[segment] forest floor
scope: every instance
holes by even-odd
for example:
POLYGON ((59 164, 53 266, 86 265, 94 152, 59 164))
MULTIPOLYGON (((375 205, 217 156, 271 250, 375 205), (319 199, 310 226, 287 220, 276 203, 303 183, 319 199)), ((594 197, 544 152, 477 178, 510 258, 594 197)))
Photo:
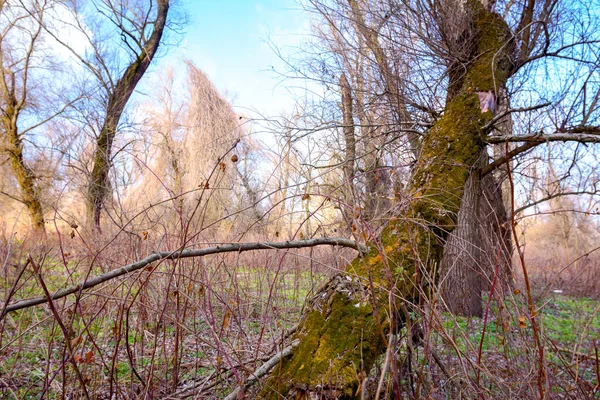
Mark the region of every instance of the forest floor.
MULTIPOLYGON (((248 268, 244 262, 229 257, 207 262, 192 261, 167 263, 88 292, 75 304, 73 296, 53 303, 58 319, 46 304, 8 314, 0 324, 0 398, 33 399, 85 398, 84 385, 90 398, 223 398, 289 341, 289 334, 297 322, 304 303, 333 271, 314 266, 309 269, 298 260, 285 267, 277 256, 264 264, 274 263, 276 268, 248 268)), ((600 342, 600 301, 551 292, 535 297, 537 319, 544 355, 541 359, 527 312, 525 294, 516 292, 501 298, 484 296, 485 318, 456 317, 428 304, 415 322, 423 332, 423 340, 408 345, 406 328, 398 335, 394 351, 396 361, 388 370, 382 389, 388 396, 401 392, 400 398, 466 399, 526 399, 539 397, 540 386, 554 398, 600 398, 599 346, 600 342)), ((50 291, 79 282, 85 274, 75 267, 65 279, 63 266, 45 260, 43 264, 44 283, 50 291)), ((26 271, 20 280, 13 299, 34 297, 44 294, 34 273, 26 271)), ((384 357, 369 373, 378 382, 384 357)), ((6 278, 1 289, 5 295, 11 289, 6 278)), ((256 384, 246 393, 252 398, 256 384)))

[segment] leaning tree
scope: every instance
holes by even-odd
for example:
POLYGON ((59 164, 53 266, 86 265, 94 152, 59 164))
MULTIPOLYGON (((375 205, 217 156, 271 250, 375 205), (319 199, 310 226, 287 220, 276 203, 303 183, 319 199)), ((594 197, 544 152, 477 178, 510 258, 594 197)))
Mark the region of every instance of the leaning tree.
POLYGON ((109 173, 113 164, 115 140, 119 137, 123 117, 128 103, 140 81, 156 56, 169 23, 170 0, 145 1, 131 0, 111 1, 104 0, 95 2, 64 1, 73 21, 69 28, 83 40, 76 46, 70 43, 60 30, 48 29, 49 33, 71 54, 81 67, 80 71, 83 76, 81 84, 86 95, 84 103, 75 109, 80 114, 76 119, 84 131, 93 134, 93 155, 91 161, 91 168, 85 171, 88 179, 85 198, 87 223, 93 228, 100 229, 101 212, 111 193, 109 173))
MULTIPOLYGON (((405 197, 411 192, 403 190, 414 170, 422 142, 438 119, 445 106, 461 89, 467 65, 473 50, 468 41, 468 18, 454 2, 402 1, 333 1, 311 0, 308 10, 316 14, 315 39, 303 54, 311 55, 295 65, 303 78, 308 76, 322 83, 328 89, 321 105, 331 109, 317 128, 331 127, 332 113, 339 128, 339 156, 333 155, 343 167, 343 184, 338 192, 351 210, 343 210, 343 217, 351 223, 356 210, 363 210, 358 219, 370 225, 369 231, 385 222, 398 204, 388 199, 405 197)), ((595 56, 594 17, 585 4, 550 1, 542 2, 486 2, 485 7, 499 11, 511 28, 512 64, 506 86, 498 86, 490 93, 478 92, 483 102, 489 101, 494 115, 490 138, 477 163, 471 167, 458 216, 456 229, 449 234, 440 266, 440 290, 447 308, 457 314, 482 316, 481 292, 489 289, 495 275, 502 284, 495 290, 511 288, 512 235, 509 221, 512 210, 508 172, 516 156, 529 153, 547 138, 516 147, 502 138, 520 143, 523 135, 538 135, 542 129, 560 132, 582 125, 587 133, 596 112, 597 83, 595 79, 597 60, 595 56), (559 83, 550 78, 551 85, 537 85, 542 73, 567 75, 559 83)))
MULTIPOLYGON (((501 239, 494 244, 508 263, 508 239, 516 220, 508 220, 503 209, 507 204, 514 211, 514 198, 503 199, 499 178, 507 178, 512 187, 511 171, 517 158, 550 141, 597 142, 597 82, 593 89, 589 78, 596 75, 598 38, 592 28, 596 17, 585 5, 555 1, 514 3, 439 1, 361 2, 349 0, 345 2, 311 2, 332 28, 328 37, 338 56, 338 66, 344 73, 338 81, 322 62, 320 68, 330 85, 339 83, 341 90, 342 131, 346 150, 345 181, 352 181, 357 154, 354 114, 367 103, 350 99, 354 82, 357 97, 369 92, 360 73, 361 57, 347 57, 353 50, 370 59, 378 67, 369 71, 369 77, 377 76, 381 83, 373 86, 389 100, 392 118, 379 116, 378 125, 394 125, 417 159, 408 180, 405 203, 398 214, 390 219, 366 256, 355 259, 344 272, 333 277, 308 304, 295 337, 298 346, 273 370, 260 395, 266 398, 353 398, 361 396, 363 379, 386 350, 423 297, 430 295, 437 281, 437 273, 450 244, 475 243, 462 255, 477 261, 478 237, 487 231, 501 239), (495 224, 465 231, 458 237, 457 225, 472 227, 483 214, 495 224), (559 83, 543 75, 550 63, 556 71, 572 73, 559 83), (548 89, 545 96, 524 96, 525 91, 539 86, 545 78, 548 89), (355 27, 354 41, 344 33, 339 20, 355 27), (388 27, 394 20, 406 34, 394 37, 398 31, 388 27), (553 134, 538 130, 539 126, 553 127, 553 134), (367 3, 370 13, 360 10, 367 3), (356 77, 349 83, 348 75, 356 77)), ((548 391, 533 300, 528 296, 529 316, 540 361, 538 384, 541 397, 548 391)), ((454 281, 455 287, 483 289, 479 278, 468 271, 472 261, 460 264, 465 282, 454 281)))

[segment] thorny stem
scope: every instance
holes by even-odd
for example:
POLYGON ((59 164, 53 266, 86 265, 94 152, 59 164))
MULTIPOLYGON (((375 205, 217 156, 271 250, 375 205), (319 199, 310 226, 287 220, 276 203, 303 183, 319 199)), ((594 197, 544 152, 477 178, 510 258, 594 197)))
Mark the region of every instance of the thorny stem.
POLYGON ((65 340, 65 345, 68 350, 69 358, 73 366, 86 399, 90 399, 86 386, 85 381, 77 365, 69 331, 63 322, 54 305, 52 298, 42 277, 40 266, 36 264, 31 255, 28 255, 28 261, 33 266, 36 277, 48 301, 49 307, 63 333, 65 340))
MULTIPOLYGON (((529 318, 531 323, 534 340, 539 352, 538 377, 538 385, 540 397, 541 400, 545 399, 545 387, 546 376, 544 362, 544 348, 540 339, 539 328, 535 319, 537 314, 531 292, 531 287, 524 257, 524 253, 521 247, 516 230, 518 224, 515 218, 515 205, 514 196, 513 194, 510 199, 511 203, 511 213, 510 217, 512 232, 523 273, 526 289, 528 304, 529 318)), ((510 191, 514 194, 515 191, 511 168, 508 158, 506 162, 507 168, 507 174, 510 186, 510 191)), ((508 153, 508 142, 506 145, 506 150, 508 153)))

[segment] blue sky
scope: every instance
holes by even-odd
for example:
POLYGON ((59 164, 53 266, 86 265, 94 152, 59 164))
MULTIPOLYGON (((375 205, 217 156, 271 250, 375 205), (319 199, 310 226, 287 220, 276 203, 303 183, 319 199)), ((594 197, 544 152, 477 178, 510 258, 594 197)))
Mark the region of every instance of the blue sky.
POLYGON ((159 66, 180 65, 183 58, 188 58, 207 74, 223 95, 231 101, 239 113, 247 113, 246 109, 255 109, 269 116, 291 108, 293 103, 285 87, 273 69, 280 71, 284 69, 283 63, 269 46, 268 42, 274 43, 284 54, 300 44, 304 35, 309 33, 309 20, 307 15, 294 0, 261 0, 257 1, 239 0, 183 0, 179 6, 187 13, 190 22, 185 29, 185 34, 178 47, 169 49, 168 54, 159 61, 159 66))

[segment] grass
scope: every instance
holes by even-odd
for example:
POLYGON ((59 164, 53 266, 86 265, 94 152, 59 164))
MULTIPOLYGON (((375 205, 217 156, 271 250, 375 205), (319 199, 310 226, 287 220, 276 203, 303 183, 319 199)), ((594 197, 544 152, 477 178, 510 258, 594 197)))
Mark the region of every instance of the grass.
MULTIPOLYGON (((489 391, 488 395, 494 398, 526 398, 534 395, 535 391, 522 391, 519 387, 535 386, 539 360, 533 344, 533 338, 529 321, 525 320, 525 327, 518 318, 526 313, 527 307, 519 296, 503 302, 512 312, 500 312, 496 299, 492 300, 487 324, 481 319, 456 316, 446 313, 440 315, 442 329, 432 331, 431 349, 438 352, 447 369, 456 373, 466 370, 472 381, 477 381, 489 391)), ((600 346, 600 301, 557 294, 552 294, 547 298, 538 300, 537 307, 545 351, 545 368, 554 395, 558 398, 600 398, 598 387, 599 372, 596 346, 600 346)), ((421 362, 425 363, 426 356, 422 354, 421 362)))
MULTIPOLYGON (((178 382, 198 381, 209 376, 225 376, 232 366, 245 375, 245 363, 254 368, 261 364, 283 332, 294 325, 307 296, 326 280, 327 274, 314 273, 288 266, 265 268, 248 267, 249 263, 227 264, 215 256, 214 261, 199 266, 196 259, 178 263, 164 263, 150 274, 146 271, 128 276, 124 281, 110 283, 87 294, 74 309, 73 296, 54 302, 63 323, 69 331, 69 341, 82 337, 73 347, 76 363, 89 391, 96 397, 107 396, 109 376, 113 376, 113 393, 119 398, 132 398, 149 382, 156 396, 171 386, 176 361, 178 368, 178 382), (125 343, 125 310, 129 310, 129 327, 125 343), (135 377, 133 366, 144 382, 135 377), (94 354, 90 360, 85 360, 88 352, 94 354)), ((80 384, 65 346, 65 339, 47 306, 39 306, 9 314, 0 333, 0 378, 13 390, 2 392, 0 383, 0 398, 38 398, 48 381, 45 398, 62 398, 64 388, 76 398, 81 396, 80 384)), ((82 266, 68 265, 69 273, 63 264, 48 256, 41 264, 45 283, 51 292, 80 281, 84 277, 82 266)), ((28 270, 21 280, 13 299, 41 296, 43 292, 32 273, 28 270)), ((227 394, 236 380, 229 377, 215 386, 214 390, 227 394)), ((0 283, 6 293, 10 287, 10 281, 0 283)))
MULTIPOLYGON (((565 346, 591 344, 600 337, 600 301, 587 298, 577 298, 554 294, 549 298, 537 304, 541 318, 541 325, 543 333, 550 339, 565 346)), ((444 312, 443 325, 445 331, 456 336, 459 349, 465 351, 469 347, 478 347, 481 340, 483 328, 483 320, 451 315, 444 312)), ((497 349, 504 344, 504 336, 507 328, 513 332, 524 330, 520 326, 517 318, 513 318, 506 326, 502 326, 502 322, 498 318, 498 307, 492 302, 490 321, 486 325, 485 335, 482 346, 484 351, 497 349)), ((516 306, 525 309, 522 302, 516 306)))
MULTIPOLYGON (((273 352, 285 332, 296 324, 305 302, 327 278, 332 271, 308 271, 305 266, 285 265, 275 256, 271 262, 259 264, 243 258, 236 262, 226 257, 216 257, 201 264, 196 260, 162 265, 151 273, 145 271, 98 288, 82 299, 77 309, 73 309, 73 297, 55 302, 61 318, 70 331, 70 338, 82 338, 75 348, 78 367, 89 391, 96 397, 107 397, 109 377, 113 377, 113 395, 117 398, 137 398, 149 382, 154 397, 160 398, 173 391, 174 373, 178 388, 190 387, 209 379, 213 385, 207 393, 208 398, 228 394, 238 381, 264 362, 273 352), (126 334, 124 314, 129 310, 129 326, 126 334), (90 350, 93 354, 91 361, 84 358, 90 350), (135 376, 132 364, 143 382, 135 376)), ((525 302, 517 295, 500 303, 493 299, 486 325, 481 319, 458 317, 432 309, 435 318, 429 319, 427 344, 418 348, 412 369, 414 376, 403 375, 400 381, 406 388, 419 382, 429 394, 446 390, 451 399, 473 392, 472 382, 479 382, 488 398, 511 398, 530 394, 519 387, 533 387, 535 380, 536 360, 529 327, 521 327, 518 319, 527 309, 525 302), (432 352, 451 374, 451 379, 444 377, 432 352)), ((68 360, 63 334, 46 305, 9 314, 0 333, 0 378, 12 389, 0 393, 1 398, 38 398, 48 381, 46 398, 53 399, 67 395, 77 398, 82 394, 75 370, 68 360)), ((553 294, 537 302, 546 351, 547 370, 552 374, 552 387, 557 396, 570 396, 577 390, 590 394, 596 382, 594 344, 600 335, 599 301, 553 294)), ((43 269, 47 285, 54 291, 82 278, 78 271, 67 277, 60 274, 62 266, 47 259, 48 267, 43 269)), ((43 295, 33 275, 26 275, 14 299, 43 295)), ((397 359, 407 358, 407 354, 400 352, 397 359)))

